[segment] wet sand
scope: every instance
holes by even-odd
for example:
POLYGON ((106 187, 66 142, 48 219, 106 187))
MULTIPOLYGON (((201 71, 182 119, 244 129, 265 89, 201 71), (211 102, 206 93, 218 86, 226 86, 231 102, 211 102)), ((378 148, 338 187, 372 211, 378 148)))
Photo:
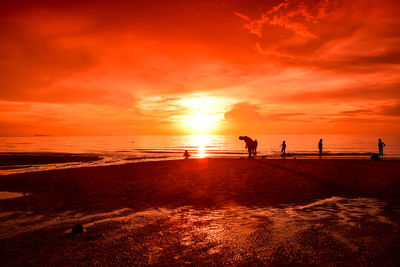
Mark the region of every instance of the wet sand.
POLYGON ((318 265, 376 265, 395 266, 400 264, 400 161, 339 160, 203 159, 136 163, 116 166, 91 167, 19 174, 0 177, 0 191, 28 193, 25 197, 0 200, 0 265, 180 265, 190 264, 201 265, 318 265), (79 223, 83 224, 85 231, 81 234, 70 234, 71 227, 79 223))
POLYGON ((30 153, 23 152, 19 153, 0 153, 0 169, 19 168, 15 165, 23 165, 46 164, 60 163, 75 162, 82 162, 95 161, 100 159, 101 157, 94 155, 78 154, 56 153, 48 153, 50 152, 42 153, 30 153))

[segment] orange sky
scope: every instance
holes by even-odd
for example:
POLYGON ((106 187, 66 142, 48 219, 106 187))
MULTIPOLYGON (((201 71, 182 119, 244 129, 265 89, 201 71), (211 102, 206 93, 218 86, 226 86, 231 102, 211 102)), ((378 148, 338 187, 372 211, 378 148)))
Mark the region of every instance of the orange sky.
POLYGON ((149 0, 145 1, 37 1, 1 1, 0 8, 0 135, 15 136, 40 134, 61 135, 114 135, 207 133, 230 134, 273 133, 291 134, 378 133, 400 133, 400 3, 396 0, 368 0, 274 1, 270 0, 202 1, 149 0))

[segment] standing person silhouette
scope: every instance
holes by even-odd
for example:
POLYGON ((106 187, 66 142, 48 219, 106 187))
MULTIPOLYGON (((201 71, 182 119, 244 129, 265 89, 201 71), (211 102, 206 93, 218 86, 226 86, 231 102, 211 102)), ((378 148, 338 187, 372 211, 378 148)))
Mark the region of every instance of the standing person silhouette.
POLYGON ((253 155, 256 156, 257 154, 258 141, 256 140, 254 140, 253 145, 253 155))
POLYGON ((283 147, 281 148, 281 152, 283 153, 284 156, 286 153, 286 144, 284 140, 283 143, 279 146, 283 147))
POLYGON ((380 138, 378 144, 379 151, 379 155, 381 158, 382 160, 383 158, 383 147, 384 147, 386 146, 385 142, 384 144, 380 138))
POLYGON ((249 149, 248 150, 248 154, 249 154, 248 158, 250 159, 252 158, 251 155, 253 150, 254 142, 250 137, 246 136, 239 136, 239 140, 243 140, 246 144, 246 146, 245 148, 249 149))
POLYGON ((319 144, 318 142, 319 155, 321 156, 322 155, 323 145, 322 143, 323 139, 320 139, 319 144))

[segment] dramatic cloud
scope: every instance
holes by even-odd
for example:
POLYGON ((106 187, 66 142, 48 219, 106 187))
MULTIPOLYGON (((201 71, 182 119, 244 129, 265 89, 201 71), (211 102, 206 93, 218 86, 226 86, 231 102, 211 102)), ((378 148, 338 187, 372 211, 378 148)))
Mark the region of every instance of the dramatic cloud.
POLYGON ((203 119, 215 120, 213 133, 240 133, 244 126, 251 133, 299 133, 378 132, 398 132, 400 92, 400 6, 396 0, 326 0, 304 1, 296 0, 202 1, 160 0, 138 1, 45 1, 22 1, 3 1, 0 6, 0 119, 1 135, 22 135, 43 134, 66 135, 141 134, 176 134, 191 133, 189 120, 203 119))

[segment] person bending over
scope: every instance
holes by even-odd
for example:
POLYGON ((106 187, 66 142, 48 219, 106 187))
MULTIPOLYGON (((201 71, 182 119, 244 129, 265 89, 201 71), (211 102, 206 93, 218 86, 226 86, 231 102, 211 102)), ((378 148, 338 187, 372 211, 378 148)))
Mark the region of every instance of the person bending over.
POLYGON ((246 143, 246 147, 244 147, 248 149, 248 154, 249 154, 248 158, 251 159, 252 157, 252 153, 254 145, 254 142, 250 137, 246 136, 239 136, 239 139, 244 141, 246 143))

